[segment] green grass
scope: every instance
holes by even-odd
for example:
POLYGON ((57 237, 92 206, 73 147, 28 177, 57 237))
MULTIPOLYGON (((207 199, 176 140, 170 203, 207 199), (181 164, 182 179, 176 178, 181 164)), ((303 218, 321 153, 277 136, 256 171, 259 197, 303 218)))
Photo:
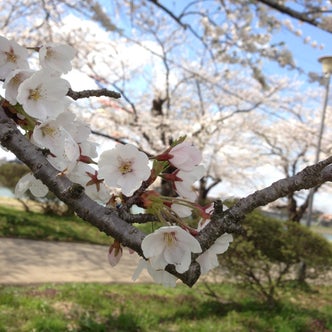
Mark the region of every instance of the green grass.
POLYGON ((257 301, 253 301, 249 294, 231 284, 213 285, 214 289, 218 295, 218 299, 206 295, 206 288, 202 284, 191 289, 181 285, 174 289, 161 288, 155 285, 75 284, 67 284, 61 285, 47 284, 42 286, 10 287, 0 286, 0 331, 13 332, 38 331, 91 331, 95 332, 110 331, 122 331, 126 332, 137 331, 203 331, 245 331, 315 332, 332 330, 332 288, 321 287, 313 292, 307 293, 297 290, 284 294, 283 301, 273 308, 269 308, 257 301))
MULTIPOLYGON (((0 332, 32 331, 37 332, 47 332, 68 331, 83 332, 122 331, 126 332, 137 331, 184 331, 245 332, 249 331, 280 332, 325 332, 332 331, 332 286, 314 286, 313 291, 289 287, 281 290, 280 300, 274 308, 268 307, 247 291, 237 285, 229 283, 211 285, 213 296, 207 296, 207 288, 200 284, 191 289, 181 284, 174 289, 168 289, 157 285, 115 284, 69 283, 71 284, 48 284, 36 286, 0 286, 0 332)), ((12 208, 0 206, 0 237, 15 237, 44 240, 86 242, 100 244, 109 244, 110 240, 107 236, 77 217, 64 217, 50 216, 35 212, 28 213, 12 208)), ((152 231, 151 225, 144 225, 146 232, 152 231)))
POLYGON ((105 234, 100 231, 86 222, 76 217, 65 217, 45 215, 41 213, 33 212, 27 212, 7 207, 0 206, 0 237, 12 237, 25 238, 37 240, 42 240, 76 242, 83 242, 97 244, 110 244, 110 238, 105 234))

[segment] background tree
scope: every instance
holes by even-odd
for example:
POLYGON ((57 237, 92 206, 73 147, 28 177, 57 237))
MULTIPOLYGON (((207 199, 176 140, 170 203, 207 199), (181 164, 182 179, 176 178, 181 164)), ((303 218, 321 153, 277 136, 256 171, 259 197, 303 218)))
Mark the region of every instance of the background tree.
MULTIPOLYGON (((321 1, 314 5, 310 2, 294 2, 299 10, 295 12, 292 5, 281 5, 273 1, 244 2, 240 1, 212 1, 207 5, 202 1, 173 4, 156 1, 114 1, 108 4, 95 1, 43 1, 41 7, 32 2, 10 1, 2 5, 1 12, 4 18, 1 30, 4 35, 33 46, 49 41, 68 42, 77 48, 79 54, 75 65, 91 78, 89 86, 111 88, 121 92, 121 100, 111 101, 106 99, 81 103, 80 113, 89 108, 84 115, 93 125, 93 131, 121 141, 134 142, 146 151, 152 153, 162 151, 172 139, 184 133, 191 137, 202 148, 219 152, 219 157, 209 158, 208 186, 201 187, 202 193, 207 193, 211 183, 216 183, 227 175, 237 185, 233 169, 241 167, 241 173, 247 173, 256 166, 238 162, 234 147, 231 155, 220 148, 232 140, 232 145, 241 145, 235 134, 225 138, 237 127, 243 132, 249 129, 245 119, 236 118, 226 121, 231 116, 264 110, 269 113, 272 124, 271 99, 286 102, 287 98, 277 93, 286 86, 266 74, 267 67, 276 62, 286 73, 290 67, 298 73, 310 74, 303 68, 298 67, 287 44, 275 35, 287 31, 307 43, 309 36, 302 35, 301 26, 304 22, 325 31, 330 31, 330 9, 321 1), (226 161, 228 173, 216 174, 220 160, 226 161)), ((312 47, 320 47, 313 39, 312 47)), ((285 110, 281 107, 276 118, 285 110)), ((248 150, 246 145, 241 151, 248 150)), ((255 182, 251 176, 250 183, 255 182)))

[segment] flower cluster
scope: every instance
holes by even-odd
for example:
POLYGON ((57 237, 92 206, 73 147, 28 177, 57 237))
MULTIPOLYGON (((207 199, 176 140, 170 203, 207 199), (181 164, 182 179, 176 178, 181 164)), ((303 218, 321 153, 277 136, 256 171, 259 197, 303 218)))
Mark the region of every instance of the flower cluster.
MULTIPOLYGON (((29 51, 15 42, 0 36, 0 79, 5 90, 5 99, 1 99, 2 104, 8 109, 10 114, 32 143, 44 150, 50 164, 62 174, 66 174, 73 182, 81 184, 90 198, 108 206, 124 208, 128 211, 135 203, 153 216, 164 225, 144 238, 141 245, 144 258, 140 263, 134 276, 135 280, 142 269, 146 268, 156 282, 171 286, 175 286, 176 278, 165 270, 170 263, 178 273, 184 273, 189 269, 193 258, 199 263, 203 274, 218 265, 217 255, 226 251, 232 239, 231 234, 224 234, 203 254, 200 244, 195 236, 209 221, 211 210, 200 206, 196 203, 197 196, 194 186, 195 182, 204 176, 205 172, 202 162, 202 153, 183 136, 164 152, 151 158, 131 144, 118 144, 112 149, 104 151, 98 156, 96 144, 89 140, 90 128, 76 117, 68 108, 71 102, 68 94, 71 84, 61 76, 71 70, 71 61, 75 55, 75 50, 67 45, 49 43, 33 50, 38 52, 40 68, 36 70, 29 67, 29 51), (158 178, 169 181, 176 194, 169 197, 162 196, 158 191, 150 189, 158 178), (196 221, 197 228, 188 226, 187 220, 196 221)), ((20 178, 15 190, 16 196, 23 196, 28 189, 37 197, 44 197, 49 189, 31 173, 20 178)), ((117 264, 123 253, 121 244, 116 240, 110 247, 108 259, 112 266, 117 264)))

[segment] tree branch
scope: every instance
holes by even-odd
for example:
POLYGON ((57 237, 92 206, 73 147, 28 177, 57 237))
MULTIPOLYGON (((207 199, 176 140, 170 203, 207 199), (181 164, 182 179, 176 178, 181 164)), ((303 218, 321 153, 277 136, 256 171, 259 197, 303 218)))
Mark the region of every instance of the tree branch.
POLYGON ((129 247, 142 255, 141 246, 141 240, 144 238, 145 234, 135 228, 120 218, 116 210, 103 207, 88 197, 84 192, 84 188, 77 184, 71 182, 66 176, 59 173, 47 160, 41 150, 35 146, 24 136, 20 132, 13 121, 7 117, 2 107, 0 105, 0 139, 1 145, 11 151, 24 163, 31 169, 36 178, 40 179, 58 198, 74 209, 79 216, 90 223, 101 231, 113 237, 119 241, 125 246, 129 247))
POLYGON ((69 96, 73 99, 75 100, 83 98, 96 97, 104 96, 113 98, 117 99, 121 98, 121 94, 120 94, 117 92, 113 91, 103 88, 104 89, 90 90, 83 90, 78 92, 71 89, 70 88, 67 94, 69 96))
MULTIPOLYGON (((11 151, 24 163, 29 167, 37 179, 39 179, 61 200, 73 209, 79 217, 88 222, 96 228, 117 240, 124 246, 128 247, 137 252, 140 256, 144 257, 141 247, 141 243, 145 234, 129 223, 119 217, 117 210, 104 207, 92 200, 84 193, 84 189, 81 185, 71 182, 68 178, 53 167, 47 160, 42 151, 30 142, 16 127, 14 121, 7 116, 1 105, 0 108, 0 144, 11 151)), ((180 274, 176 271, 174 266, 168 265, 166 269, 181 280, 190 287, 194 285, 200 276, 200 270, 197 262, 193 262, 190 268, 187 272, 180 274)))
MULTIPOLYGON (((85 194, 82 186, 71 182, 67 177, 51 166, 40 149, 33 145, 16 127, 14 121, 7 116, 4 110, 0 105, 0 143, 14 154, 31 169, 36 178, 40 179, 57 197, 71 207, 80 217, 126 246, 132 249, 142 256, 141 242, 146 235, 120 217, 117 210, 104 207, 92 200, 85 194)), ((237 233, 241 231, 240 222, 246 214, 252 211, 292 192, 304 189, 308 189, 332 180, 332 157, 306 168, 294 176, 277 181, 270 186, 241 199, 232 208, 222 212, 222 205, 220 201, 215 202, 215 210, 210 222, 196 237, 202 247, 203 251, 207 250, 224 232, 237 233)), ((193 286, 200 276, 199 263, 193 261, 188 271, 183 274, 176 273, 174 266, 167 266, 166 270, 173 274, 189 286, 193 286)), ((193 260, 198 256, 193 255, 193 260)))
POLYGON ((282 13, 304 22, 321 29, 327 32, 332 33, 332 29, 328 27, 324 27, 318 20, 309 16, 310 12, 304 12, 304 13, 294 10, 289 7, 282 5, 280 1, 270 0, 260 0, 258 1, 282 13))
POLYGON ((215 211, 210 222, 197 237, 202 247, 203 251, 210 247, 218 237, 219 237, 225 232, 231 233, 240 231, 240 221, 244 218, 246 214, 251 212, 258 207, 263 206, 289 194, 299 190, 312 188, 322 184, 328 181, 332 181, 332 157, 330 157, 314 165, 307 167, 295 175, 294 176, 282 179, 271 184, 269 187, 259 190, 248 196, 239 200, 234 206, 224 212, 220 209, 215 208, 215 211))

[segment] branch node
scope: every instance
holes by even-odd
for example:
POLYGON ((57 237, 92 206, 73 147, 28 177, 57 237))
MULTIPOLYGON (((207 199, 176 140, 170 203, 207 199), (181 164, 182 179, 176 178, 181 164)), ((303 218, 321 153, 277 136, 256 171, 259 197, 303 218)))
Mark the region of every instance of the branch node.
POLYGON ((83 186, 79 184, 75 183, 73 183, 66 191, 64 194, 64 195, 73 199, 79 199, 81 197, 85 190, 83 186))

